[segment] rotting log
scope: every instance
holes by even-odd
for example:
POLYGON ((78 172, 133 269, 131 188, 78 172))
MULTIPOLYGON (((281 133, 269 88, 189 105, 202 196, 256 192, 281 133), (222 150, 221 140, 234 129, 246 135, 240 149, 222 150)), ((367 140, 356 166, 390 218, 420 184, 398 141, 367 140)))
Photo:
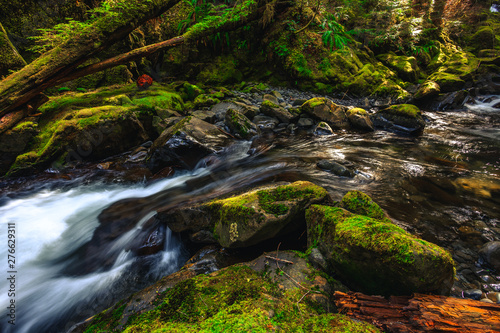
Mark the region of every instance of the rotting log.
POLYGON ((392 333, 443 332, 466 332, 489 333, 500 332, 500 304, 495 304, 472 300, 436 295, 415 294, 411 296, 392 296, 388 299, 381 296, 371 296, 353 292, 345 293, 336 291, 334 295, 335 303, 339 312, 353 318, 372 323, 384 332, 392 333))

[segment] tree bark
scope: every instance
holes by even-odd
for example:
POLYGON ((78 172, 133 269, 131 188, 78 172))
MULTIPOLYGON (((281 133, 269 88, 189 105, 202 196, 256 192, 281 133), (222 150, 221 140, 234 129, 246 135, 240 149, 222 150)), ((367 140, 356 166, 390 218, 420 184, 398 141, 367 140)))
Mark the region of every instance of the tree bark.
POLYGON ((360 320, 372 323, 386 333, 406 332, 410 333, 425 332, 461 332, 496 333, 500 332, 500 304, 485 303, 478 301, 443 296, 416 294, 412 296, 392 296, 388 299, 378 296, 370 296, 355 292, 344 293, 336 291, 334 295, 335 302, 339 312, 360 320))

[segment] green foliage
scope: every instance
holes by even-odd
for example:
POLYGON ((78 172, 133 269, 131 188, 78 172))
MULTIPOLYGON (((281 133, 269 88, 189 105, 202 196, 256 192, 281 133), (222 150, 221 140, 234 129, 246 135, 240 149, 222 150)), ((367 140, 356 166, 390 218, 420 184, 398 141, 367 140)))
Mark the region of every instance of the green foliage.
POLYGON ((325 30, 322 34, 322 39, 325 46, 330 48, 332 52, 334 48, 337 49, 342 49, 348 45, 350 39, 346 35, 344 27, 339 23, 337 21, 334 15, 328 15, 324 20, 322 24, 321 23, 321 28, 325 30))
POLYGON ((117 23, 123 13, 129 13, 133 15, 134 11, 147 9, 148 4, 154 0, 147 0, 134 2, 127 0, 107 0, 102 2, 100 6, 87 11, 87 15, 88 19, 84 21, 77 21, 71 18, 66 18, 67 22, 55 25, 54 27, 46 29, 38 29, 41 35, 27 38, 34 40, 36 45, 28 50, 33 52, 42 54, 65 42, 70 41, 76 37, 82 37, 89 27, 100 21, 99 29, 104 29, 108 26, 117 23))
POLYGON ((269 45, 274 51, 274 53, 280 57, 285 57, 289 55, 290 53, 290 51, 287 46, 277 41, 273 40, 269 45))
POLYGON ((89 26, 89 22, 82 22, 74 20, 71 18, 66 18, 67 22, 55 25, 53 28, 45 29, 38 29, 41 35, 27 38, 35 41, 35 45, 27 50, 29 51, 41 54, 46 52, 53 48, 57 45, 62 43, 66 41, 75 33, 89 26))

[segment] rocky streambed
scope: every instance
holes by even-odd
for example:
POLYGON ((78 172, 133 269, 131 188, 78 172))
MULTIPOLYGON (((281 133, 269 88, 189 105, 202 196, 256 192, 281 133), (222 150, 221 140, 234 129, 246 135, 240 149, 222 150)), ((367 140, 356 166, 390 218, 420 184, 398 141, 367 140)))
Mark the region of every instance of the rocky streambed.
MULTIPOLYGON (((39 119, 29 119, 6 134, 13 138, 33 136, 21 150, 29 150, 12 162, 8 172, 20 178, 5 179, 1 199, 4 207, 48 191, 71 191, 75 187, 99 185, 96 191, 105 193, 107 186, 141 186, 147 192, 115 195, 93 209, 82 225, 85 230, 71 250, 56 256, 54 272, 79 280, 111 272, 126 262, 135 266, 128 278, 114 280, 114 285, 130 285, 142 275, 147 285, 182 265, 187 255, 197 253, 182 269, 133 296, 127 296, 137 288, 121 288, 91 313, 63 312, 25 326, 25 330, 69 329, 70 323, 87 318, 122 298, 113 308, 74 329, 81 331, 120 328, 131 332, 148 328, 187 331, 215 325, 228 328, 240 320, 267 330, 290 327, 292 319, 303 314, 300 328, 327 327, 334 321, 339 325, 356 325, 346 319, 323 313, 334 309, 329 297, 334 290, 353 290, 385 295, 426 292, 497 301, 500 284, 498 262, 500 227, 500 169, 498 96, 470 96, 464 109, 426 112, 411 104, 390 105, 390 100, 337 100, 287 89, 248 84, 240 92, 219 88, 201 88, 185 82, 164 86, 158 83, 141 93, 131 86, 106 88, 96 93, 64 94, 46 104, 39 119), (172 236, 184 244, 184 249, 174 253, 178 260, 162 271, 152 272, 165 263, 172 236), (290 271, 308 261, 308 272, 290 271), (244 260, 251 269, 238 266, 223 268, 244 260), (271 274, 272 286, 266 284, 265 275, 271 274), (230 291, 213 296, 218 289, 230 291), (123 152, 109 158, 110 152, 123 152), (274 254, 260 254, 278 249, 274 254)), ((75 293, 70 307, 89 307, 76 301, 79 293, 75 293)), ((443 98, 440 108, 450 105, 443 98)), ((358 327, 361 332, 376 328, 358 327)), ((37 260, 44 261, 43 250, 37 260)))

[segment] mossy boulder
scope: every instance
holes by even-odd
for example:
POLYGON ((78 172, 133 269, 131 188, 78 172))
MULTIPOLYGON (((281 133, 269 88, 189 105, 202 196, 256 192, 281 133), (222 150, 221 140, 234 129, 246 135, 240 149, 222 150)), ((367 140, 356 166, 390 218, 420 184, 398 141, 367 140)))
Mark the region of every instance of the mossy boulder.
POLYGON ((360 191, 349 191, 342 199, 339 206, 355 214, 367 216, 376 219, 383 220, 387 218, 386 215, 379 205, 373 201, 371 197, 364 193, 360 191))
POLYGON ((308 235, 308 245, 318 248, 327 261, 329 274, 333 274, 350 287, 368 294, 397 295, 410 295, 414 293, 433 293, 448 294, 453 284, 454 274, 454 263, 450 254, 438 246, 412 236, 404 230, 389 221, 352 213, 342 208, 317 205, 312 205, 306 212, 306 216, 308 235))
MULTIPOLYGON (((260 111, 265 115, 270 117, 274 117, 280 120, 280 122, 287 123, 291 122, 296 116, 284 108, 274 102, 269 98, 268 99, 264 99, 260 107, 260 111)), ((276 97, 270 95, 268 96, 273 97, 277 101, 276 97)))
MULTIPOLYGON (((281 288, 267 276, 269 272, 259 272, 243 264, 229 267, 207 275, 203 274, 185 279, 168 276, 149 288, 133 295, 90 319, 71 332, 121 331, 126 333, 139 332, 170 332, 174 333, 221 332, 270 332, 281 330, 288 332, 329 332, 333 331, 341 333, 376 333, 380 331, 370 324, 353 320, 341 314, 326 313, 321 304, 313 297, 317 294, 312 292, 304 296, 304 291, 297 286, 281 288)), ((321 290, 316 282, 303 281, 308 289, 321 290)), ((273 264, 267 267, 273 271, 273 276, 279 277, 280 270, 273 264)))
POLYGON ((193 104, 195 108, 200 108, 207 107, 220 103, 220 99, 212 95, 206 94, 200 94, 194 99, 193 104))
POLYGON ((27 120, 19 123, 12 129, 0 134, 0 176, 6 173, 19 154, 23 153, 30 140, 38 133, 38 124, 32 121, 27 120))
POLYGON ((188 101, 192 101, 198 96, 205 93, 205 91, 196 85, 191 84, 187 82, 184 82, 182 87, 180 90, 181 96, 184 100, 188 101))
POLYGON ((135 106, 129 105, 125 106, 109 105, 78 109, 64 108, 54 113, 48 113, 46 118, 41 119, 39 126, 39 132, 31 141, 27 152, 19 156, 9 170, 9 174, 25 172, 34 168, 45 167, 54 162, 53 167, 85 160, 96 160, 125 151, 148 140, 149 136, 139 119, 141 111, 135 106))
POLYGON ((399 104, 397 105, 393 105, 378 112, 372 117, 373 123, 375 126, 383 129, 400 133, 412 135, 418 135, 422 133, 425 127, 425 122, 422 116, 420 109, 414 105, 410 104, 399 104))
POLYGON ((483 26, 478 29, 471 38, 469 45, 473 47, 475 51, 486 49, 493 49, 496 44, 496 34, 491 26, 483 26))
POLYGON ((257 126, 250 121, 247 117, 237 111, 232 109, 228 109, 225 116, 225 123, 229 128, 233 132, 237 138, 248 140, 259 133, 260 131, 257 126))
POLYGON ((346 115, 351 125, 351 127, 364 131, 372 131, 374 130, 372 121, 371 120, 367 111, 361 108, 351 108, 346 111, 346 115))
POLYGON ((158 217, 162 222, 167 224, 172 231, 177 232, 188 231, 192 233, 204 230, 212 232, 220 245, 224 247, 235 248, 251 246, 276 236, 297 230, 304 222, 304 211, 310 204, 322 202, 327 200, 327 193, 325 189, 306 181, 299 181, 291 184, 253 190, 242 194, 224 199, 217 199, 209 202, 162 213, 158 213, 158 217))
POLYGON ((308 114, 318 119, 327 123, 334 129, 344 129, 349 128, 349 122, 346 113, 347 108, 343 106, 338 105, 334 103, 329 99, 324 97, 317 97, 307 100, 301 107, 301 112, 308 114))
POLYGON ((455 91, 460 90, 465 86, 465 81, 458 75, 445 72, 437 72, 431 75, 430 75, 428 79, 438 84, 440 88, 440 92, 451 92, 455 91))
POLYGON ((417 91, 414 96, 415 100, 425 101, 429 101, 433 98, 439 95, 441 89, 438 83, 435 82, 430 80, 426 80, 425 82, 420 85, 417 91))
POLYGON ((395 71, 402 80, 410 82, 415 82, 420 75, 420 71, 417 64, 417 59, 412 56, 398 56, 393 53, 387 53, 376 56, 378 57, 376 58, 383 62, 386 66, 395 71))
POLYGON ((17 70, 25 66, 26 62, 18 52, 11 42, 6 32, 1 23, 0 24, 0 77, 5 76, 9 74, 9 70, 17 70))
POLYGON ((164 109, 174 110, 180 112, 182 112, 184 108, 184 104, 182 99, 179 94, 168 90, 164 87, 158 84, 156 84, 145 90, 141 91, 137 91, 132 97, 132 103, 139 106, 154 110, 155 108, 164 109))
POLYGON ((221 150, 232 142, 231 138, 226 134, 219 130, 216 126, 201 120, 198 117, 188 116, 164 130, 161 134, 155 141, 148 154, 147 163, 148 166, 154 173, 165 167, 176 165, 189 169, 193 169, 203 157, 221 150))

